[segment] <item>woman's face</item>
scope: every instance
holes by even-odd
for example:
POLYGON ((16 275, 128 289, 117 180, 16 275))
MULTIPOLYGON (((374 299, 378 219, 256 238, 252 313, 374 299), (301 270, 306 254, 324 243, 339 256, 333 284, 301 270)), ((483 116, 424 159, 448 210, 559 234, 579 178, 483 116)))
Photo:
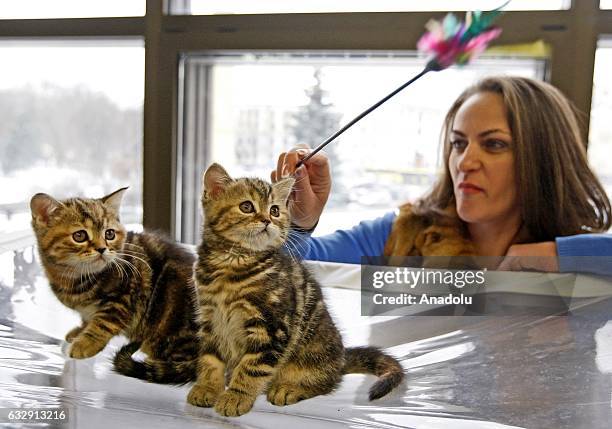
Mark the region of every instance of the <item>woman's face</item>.
POLYGON ((457 211, 460 218, 469 224, 482 224, 493 223, 511 219, 519 215, 519 211, 514 166, 513 143, 502 96, 491 92, 483 92, 470 96, 457 112, 450 135, 451 149, 449 160, 449 166, 453 184, 457 211))

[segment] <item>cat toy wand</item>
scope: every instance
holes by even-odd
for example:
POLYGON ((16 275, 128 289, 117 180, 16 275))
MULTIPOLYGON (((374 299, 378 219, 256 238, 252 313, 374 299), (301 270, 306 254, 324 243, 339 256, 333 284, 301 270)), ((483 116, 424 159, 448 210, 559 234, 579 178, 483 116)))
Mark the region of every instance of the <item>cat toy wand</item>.
POLYGON ((508 1, 501 6, 489 12, 471 11, 467 12, 465 22, 461 22, 452 14, 448 13, 442 21, 430 20, 426 25, 427 32, 418 40, 417 47, 419 51, 433 56, 421 72, 364 111, 327 139, 296 164, 296 169, 359 121, 401 91, 431 71, 441 71, 455 64, 462 66, 468 63, 484 51, 489 43, 501 34, 501 28, 490 26, 501 14, 503 8, 511 1, 508 1))

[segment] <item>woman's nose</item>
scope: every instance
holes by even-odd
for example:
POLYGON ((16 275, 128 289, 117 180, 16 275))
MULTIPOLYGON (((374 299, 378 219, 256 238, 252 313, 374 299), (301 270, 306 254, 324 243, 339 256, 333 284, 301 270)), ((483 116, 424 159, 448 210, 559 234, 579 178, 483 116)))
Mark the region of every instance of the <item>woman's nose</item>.
POLYGON ((464 172, 471 171, 478 169, 481 165, 481 156, 480 148, 478 144, 474 142, 469 142, 460 156, 458 162, 458 166, 459 170, 464 172))

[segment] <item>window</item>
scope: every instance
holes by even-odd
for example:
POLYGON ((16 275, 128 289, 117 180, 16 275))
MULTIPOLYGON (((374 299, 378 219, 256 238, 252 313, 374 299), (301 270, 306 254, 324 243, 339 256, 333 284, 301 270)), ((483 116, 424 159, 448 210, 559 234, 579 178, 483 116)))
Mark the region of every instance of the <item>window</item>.
POLYGON ((52 0, 3 0, 0 4, 0 19, 27 19, 50 18, 68 18, 101 17, 140 16, 144 16, 146 0, 52 0))
MULTIPOLYGON (((225 14, 306 13, 343 12, 382 12, 472 10, 491 10, 503 4, 504 0, 431 0, 427 1, 415 0, 381 0, 374 2, 370 0, 336 1, 323 0, 295 1, 261 0, 226 0, 222 1, 200 0, 170 0, 170 9, 173 13, 202 15, 225 14)), ((507 5, 506 10, 550 10, 569 9, 572 0, 514 0, 507 5)))
POLYGON ((589 142, 588 152, 590 164, 606 189, 608 195, 612 200, 612 161, 609 156, 612 151, 612 130, 608 124, 612 115, 612 83, 609 78, 612 73, 612 39, 601 39, 596 52, 593 86, 593 93, 589 142))
MULTIPOLYGON (((361 112, 419 72, 425 64, 409 52, 263 52, 192 54, 185 56, 182 63, 183 76, 179 143, 182 156, 177 171, 183 172, 177 189, 180 239, 193 243, 199 226, 199 198, 202 169, 214 161, 220 163, 235 177, 250 175, 268 178, 280 153, 301 142, 316 146, 361 112)), ((479 59, 477 64, 463 69, 453 68, 442 73, 432 73, 406 89, 358 123, 326 148, 333 167, 334 187, 324 215, 317 229, 318 234, 352 226, 353 219, 378 217, 399 203, 417 198, 430 188, 438 172, 439 135, 445 112, 460 92, 479 77, 493 73, 508 73, 537 77, 543 77, 544 61, 528 59, 489 59, 479 59)))
POLYGON ((29 202, 31 196, 38 192, 45 192, 57 198, 76 196, 98 197, 124 186, 131 186, 124 200, 122 222, 135 226, 142 224, 142 113, 144 89, 144 49, 142 40, 94 42, 32 41, 0 43, 0 118, 0 220, 0 233, 28 230, 30 221, 29 202))
POLYGON ((600 0, 600 8, 603 9, 612 9, 612 0, 600 0))

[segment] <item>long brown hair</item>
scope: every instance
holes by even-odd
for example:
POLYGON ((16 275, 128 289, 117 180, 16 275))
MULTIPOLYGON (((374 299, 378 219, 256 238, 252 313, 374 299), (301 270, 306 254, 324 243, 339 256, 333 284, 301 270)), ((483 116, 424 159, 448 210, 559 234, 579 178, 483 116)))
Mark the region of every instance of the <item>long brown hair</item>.
POLYGON ((499 76, 486 78, 463 92, 453 104, 445 118, 442 133, 444 172, 430 193, 419 202, 418 209, 422 214, 441 215, 449 205, 455 205, 453 186, 449 169, 450 143, 450 133, 457 112, 466 100, 474 94, 482 92, 493 92, 501 95, 508 115, 507 120, 512 134, 514 151, 516 183, 523 224, 533 241, 550 241, 556 237, 587 232, 605 232, 611 227, 612 210, 610 202, 601 184, 588 165, 585 142, 582 137, 577 110, 561 92, 549 84, 528 78, 499 76))

